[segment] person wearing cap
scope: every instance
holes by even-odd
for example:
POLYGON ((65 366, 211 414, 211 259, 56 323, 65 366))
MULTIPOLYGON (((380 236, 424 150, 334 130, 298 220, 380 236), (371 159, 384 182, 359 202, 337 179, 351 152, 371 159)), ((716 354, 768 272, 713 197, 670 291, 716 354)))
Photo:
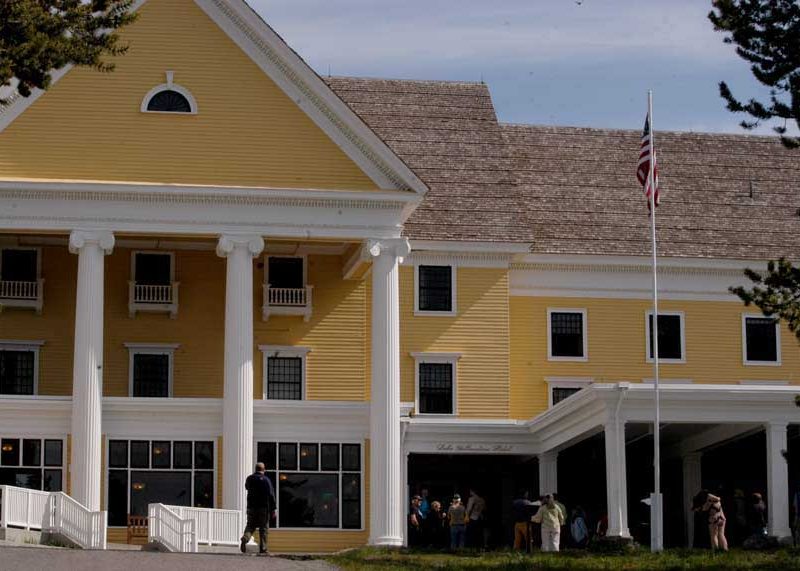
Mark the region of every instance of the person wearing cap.
POLYGON ((448 517, 450 528, 450 546, 451 550, 455 550, 463 548, 465 544, 466 526, 466 510, 464 506, 461 502, 461 498, 459 494, 455 494, 448 510, 448 517))
POLYGON ((556 504, 552 494, 546 494, 544 503, 531 520, 541 525, 542 551, 549 552, 555 552, 559 551, 560 536, 561 528, 565 523, 565 517, 563 512, 560 507, 556 504))

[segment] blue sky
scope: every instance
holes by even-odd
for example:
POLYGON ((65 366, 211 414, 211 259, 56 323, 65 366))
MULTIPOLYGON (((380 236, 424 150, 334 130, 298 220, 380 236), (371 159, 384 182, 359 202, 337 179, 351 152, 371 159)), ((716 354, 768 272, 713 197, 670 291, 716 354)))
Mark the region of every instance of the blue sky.
MULTIPOLYGON (((501 121, 527 123, 641 129, 646 108, 646 91, 653 88, 655 129, 743 133, 738 124, 741 118, 728 112, 718 94, 717 83, 724 78, 740 98, 765 93, 750 75, 748 66, 707 20, 710 1, 696 0, 248 0, 255 10, 320 74, 419 79, 485 81, 489 86, 501 121)), ((771 134, 768 127, 757 132, 771 134)))

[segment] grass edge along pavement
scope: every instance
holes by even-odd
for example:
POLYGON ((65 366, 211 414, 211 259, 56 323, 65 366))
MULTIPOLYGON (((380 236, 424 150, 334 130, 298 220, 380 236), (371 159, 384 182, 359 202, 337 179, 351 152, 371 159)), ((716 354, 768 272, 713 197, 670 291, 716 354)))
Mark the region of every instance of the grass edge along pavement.
POLYGON ((549 554, 539 553, 530 555, 511 551, 489 552, 485 553, 466 551, 458 554, 402 549, 361 548, 340 552, 324 559, 346 571, 440 569, 449 571, 479 569, 491 569, 517 571, 532 569, 576 570, 616 570, 620 569, 641 570, 671 570, 690 569, 713 570, 775 570, 800 569, 800 549, 784 549, 772 551, 753 551, 733 550, 727 553, 713 553, 708 550, 667 550, 660 554, 652 554, 641 548, 625 555, 603 555, 575 550, 549 554))

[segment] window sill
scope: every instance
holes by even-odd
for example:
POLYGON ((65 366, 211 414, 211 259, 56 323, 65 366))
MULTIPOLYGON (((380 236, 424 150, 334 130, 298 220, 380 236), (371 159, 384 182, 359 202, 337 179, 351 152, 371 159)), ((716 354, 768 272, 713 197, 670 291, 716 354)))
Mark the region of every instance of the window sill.
POLYGON ((748 361, 747 360, 743 361, 743 366, 759 366, 774 367, 778 367, 782 365, 781 361, 748 361))
POLYGON ((577 357, 555 356, 548 356, 548 361, 553 362, 588 362, 590 358, 586 357, 577 357))
POLYGON ((457 316, 457 310, 442 311, 428 310, 424 310, 414 309, 414 316, 424 316, 447 317, 453 317, 457 316))
POLYGON ((457 417, 457 413, 423 413, 415 411, 413 417, 421 417, 426 418, 435 419, 439 418, 444 419, 457 417))
MULTIPOLYGON (((659 358, 659 364, 685 364, 687 360, 683 359, 673 359, 659 358)), ((651 358, 647 358, 646 361, 649 364, 653 364, 655 361, 651 358)))

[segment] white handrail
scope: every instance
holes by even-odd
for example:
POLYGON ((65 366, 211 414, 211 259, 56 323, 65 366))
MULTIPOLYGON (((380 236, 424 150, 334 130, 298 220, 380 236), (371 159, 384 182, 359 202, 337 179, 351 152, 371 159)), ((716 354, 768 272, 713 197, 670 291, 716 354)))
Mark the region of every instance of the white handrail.
POLYGON ((107 511, 91 511, 63 492, 51 492, 48 501, 49 511, 49 531, 62 535, 84 549, 107 549, 107 511))
POLYGON ((194 553, 198 551, 198 545, 195 520, 182 518, 173 510, 173 506, 166 506, 160 503, 150 503, 148 507, 148 538, 150 542, 158 543, 171 552, 194 553))
POLYGON ((47 506, 50 493, 42 491, 4 485, 0 489, 0 528, 15 527, 23 528, 27 530, 42 530, 47 524, 47 506))
POLYGON ((242 512, 237 510, 230 510, 180 506, 165 506, 181 518, 194 521, 197 535, 197 543, 205 545, 238 545, 243 527, 242 512))
POLYGON ((271 306, 305 307, 308 303, 308 295, 309 291, 308 287, 296 288, 278 288, 269 286, 265 289, 268 293, 268 298, 267 303, 271 306))

